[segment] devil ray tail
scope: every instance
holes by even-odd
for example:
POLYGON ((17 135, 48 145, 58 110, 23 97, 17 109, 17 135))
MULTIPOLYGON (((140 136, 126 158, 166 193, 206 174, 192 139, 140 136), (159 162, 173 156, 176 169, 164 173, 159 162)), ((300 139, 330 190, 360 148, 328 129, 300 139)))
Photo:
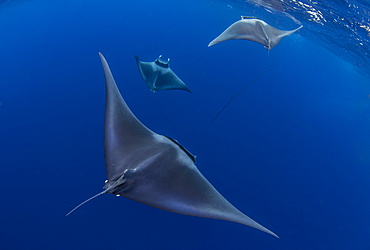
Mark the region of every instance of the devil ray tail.
POLYGON ((170 122, 166 116, 161 109, 158 103, 158 99, 156 94, 154 92, 155 98, 154 96, 155 100, 155 104, 158 110, 164 119, 169 123, 170 123, 170 122))
POLYGON ((250 86, 261 78, 266 72, 269 64, 270 58, 270 50, 268 50, 268 55, 266 63, 264 68, 262 71, 256 78, 249 82, 245 85, 229 100, 216 115, 211 121, 210 123, 213 123, 221 114, 234 99, 243 92, 246 88, 250 86))

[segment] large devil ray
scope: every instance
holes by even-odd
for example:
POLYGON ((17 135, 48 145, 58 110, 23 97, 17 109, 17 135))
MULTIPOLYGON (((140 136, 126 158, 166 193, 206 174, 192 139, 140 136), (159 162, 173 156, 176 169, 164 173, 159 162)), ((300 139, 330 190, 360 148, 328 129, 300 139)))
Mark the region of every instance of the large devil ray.
POLYGON ((160 55, 154 62, 144 62, 140 61, 139 57, 135 56, 136 61, 141 75, 150 90, 154 92, 161 90, 170 90, 174 89, 187 91, 191 93, 190 89, 186 85, 171 69, 169 63, 169 58, 167 61, 162 59, 160 55))
POLYGON ((219 193, 200 172, 195 165, 195 157, 176 141, 164 136, 156 134, 140 122, 131 111, 122 97, 118 89, 108 64, 103 55, 99 53, 104 71, 106 83, 105 137, 105 157, 107 178, 104 191, 89 199, 72 210, 69 214, 83 204, 101 194, 106 193, 122 196, 153 207, 180 214, 225 220, 242 224, 258 229, 277 237, 279 236, 256 222, 238 210, 219 193))
POLYGON ((288 36, 295 32, 303 27, 302 25, 296 29, 289 31, 285 31, 277 29, 263 21, 259 19, 242 16, 242 19, 236 22, 231 25, 222 33, 219 36, 209 43, 208 47, 227 40, 236 39, 240 39, 249 40, 263 44, 268 51, 278 44, 283 37, 288 36))

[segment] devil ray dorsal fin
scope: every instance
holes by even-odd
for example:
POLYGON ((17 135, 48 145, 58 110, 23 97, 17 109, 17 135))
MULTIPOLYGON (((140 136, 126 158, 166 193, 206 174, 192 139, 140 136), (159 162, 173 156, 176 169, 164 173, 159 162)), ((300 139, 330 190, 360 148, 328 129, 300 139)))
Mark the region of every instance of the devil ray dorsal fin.
POLYGON ((194 164, 196 161, 196 156, 191 153, 189 152, 191 151, 189 151, 176 140, 170 137, 166 136, 164 136, 173 142, 177 145, 190 157, 194 164))
POLYGON ((258 19, 256 17, 252 16, 241 16, 241 20, 246 19, 258 19))

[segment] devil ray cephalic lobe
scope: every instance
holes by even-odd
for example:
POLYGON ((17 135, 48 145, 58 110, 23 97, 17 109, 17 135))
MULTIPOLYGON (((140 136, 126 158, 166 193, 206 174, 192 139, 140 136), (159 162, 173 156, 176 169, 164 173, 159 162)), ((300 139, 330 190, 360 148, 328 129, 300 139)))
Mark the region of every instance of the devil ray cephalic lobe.
POLYGON ((264 45, 266 49, 270 50, 279 43, 282 38, 290 35, 303 27, 302 25, 296 29, 289 31, 285 31, 277 29, 263 21, 259 19, 242 16, 242 19, 236 22, 231 25, 222 33, 219 36, 209 43, 208 47, 212 46, 218 43, 228 40, 237 39, 241 39, 248 40, 260 43, 264 45))
POLYGON ((169 58, 167 61, 162 59, 160 55, 154 62, 144 62, 140 61, 139 57, 135 56, 136 61, 141 75, 151 92, 155 92, 161 90, 183 90, 187 91, 191 93, 190 89, 186 85, 171 69, 169 63, 169 58))
POLYGON ((242 213, 227 201, 207 180, 199 171, 195 165, 195 157, 174 140, 155 133, 143 125, 133 114, 120 94, 109 67, 103 55, 99 53, 103 67, 106 81, 105 139, 105 153, 107 180, 102 193, 111 193, 119 196, 123 196, 141 203, 171 212, 194 216, 218 219, 239 223, 261 230, 274 236, 278 236, 242 213))

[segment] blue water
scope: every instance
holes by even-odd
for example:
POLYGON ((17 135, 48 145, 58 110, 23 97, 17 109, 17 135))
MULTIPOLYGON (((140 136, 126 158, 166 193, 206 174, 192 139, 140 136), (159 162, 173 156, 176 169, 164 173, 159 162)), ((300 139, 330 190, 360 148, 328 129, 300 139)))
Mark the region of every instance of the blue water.
POLYGON ((305 14, 303 9, 293 7, 300 1, 284 2, 290 6, 277 10, 277 1, 247 3, 243 1, 102 1, 57 1, 36 0, 32 1, 2 1, 0 5, 0 181, 1 198, 0 217, 0 249, 284 249, 370 249, 370 130, 369 31, 360 27, 357 37, 351 36, 353 30, 336 29, 326 23, 335 19, 352 24, 369 28, 369 4, 365 1, 321 1, 317 3, 303 2, 324 13, 326 22, 318 23, 305 14), (123 96, 137 117, 152 130, 176 139, 197 156, 197 167, 223 195, 243 212, 279 235, 279 239, 240 224, 174 214, 111 195, 103 195, 87 204, 68 217, 66 213, 83 200, 101 191, 106 178, 103 149, 103 125, 105 94, 104 78, 98 55, 99 50, 107 58, 123 96), (229 25, 238 20, 240 15, 253 15, 268 20, 270 24, 282 29, 295 28, 301 23, 306 27, 286 38, 271 51, 267 72, 229 105, 211 126, 210 121, 222 107, 240 88, 260 74, 267 62, 267 52, 262 45, 248 41, 228 41, 208 48, 207 44, 229 25), (154 60, 160 54, 171 59, 171 67, 192 90, 193 95, 184 91, 150 92, 141 78, 135 63, 134 54, 146 61, 154 60), (331 47, 329 41, 339 37, 343 40, 331 47), (345 21, 331 15, 328 6, 332 13, 341 13, 345 21), (343 9, 349 4, 362 6, 356 9, 343 9), (156 104, 169 121, 162 116, 156 104))

